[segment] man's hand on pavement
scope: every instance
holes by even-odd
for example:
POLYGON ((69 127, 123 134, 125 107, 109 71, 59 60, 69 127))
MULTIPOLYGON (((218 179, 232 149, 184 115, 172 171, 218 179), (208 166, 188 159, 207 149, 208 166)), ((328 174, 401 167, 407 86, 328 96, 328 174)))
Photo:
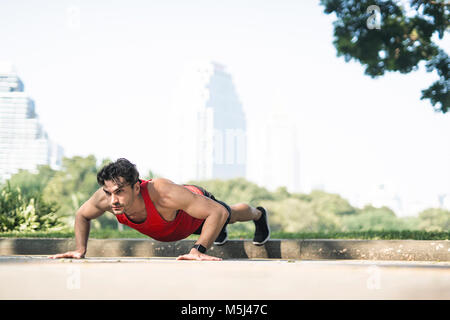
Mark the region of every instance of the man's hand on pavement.
POLYGON ((67 258, 81 259, 85 257, 85 254, 79 251, 74 250, 76 251, 71 251, 64 253, 53 255, 49 256, 48 258, 52 259, 67 258))
POLYGON ((192 248, 190 252, 187 254, 179 256, 176 260, 188 260, 207 261, 220 261, 223 259, 204 254, 199 252, 197 249, 193 248, 192 248))

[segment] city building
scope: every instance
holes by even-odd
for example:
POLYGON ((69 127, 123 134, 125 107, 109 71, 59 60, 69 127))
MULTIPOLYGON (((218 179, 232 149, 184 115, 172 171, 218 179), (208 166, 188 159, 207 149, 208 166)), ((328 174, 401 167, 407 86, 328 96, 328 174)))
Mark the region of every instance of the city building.
POLYGON ((21 169, 25 170, 34 171, 38 165, 49 165, 56 169, 60 166, 63 153, 62 147, 51 141, 39 121, 35 109, 35 103, 27 94, 24 90, 24 85, 11 64, 0 63, 0 181, 6 180, 21 169))
POLYGON ((196 61, 186 67, 174 95, 174 99, 172 103, 171 118, 174 124, 173 128, 176 133, 172 142, 171 172, 174 179, 181 183, 190 180, 221 179, 228 179, 246 176, 247 141, 246 132, 246 118, 230 74, 226 71, 224 66, 216 62, 204 61, 196 61))
POLYGON ((261 186, 265 187, 269 190, 273 191, 280 187, 284 187, 290 192, 301 192, 300 185, 300 158, 299 143, 297 133, 297 127, 284 104, 281 99, 277 101, 273 101, 272 108, 256 117, 249 124, 249 162, 251 165, 248 169, 248 180, 252 181, 261 186))

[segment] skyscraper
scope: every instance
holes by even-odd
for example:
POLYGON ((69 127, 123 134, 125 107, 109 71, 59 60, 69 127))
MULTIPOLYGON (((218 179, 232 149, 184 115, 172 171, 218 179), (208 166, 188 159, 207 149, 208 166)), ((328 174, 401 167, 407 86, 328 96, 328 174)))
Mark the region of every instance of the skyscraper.
POLYGON ((37 165, 51 165, 54 169, 60 165, 63 153, 62 147, 50 141, 47 134, 38 120, 38 117, 35 111, 35 103, 24 91, 24 84, 18 76, 11 64, 0 63, 0 181, 8 179, 20 169, 34 171, 37 165))
POLYGON ((216 62, 204 61, 193 63, 186 68, 174 97, 172 113, 176 124, 173 129, 178 132, 173 142, 174 160, 172 170, 177 172, 174 175, 179 182, 195 179, 197 180, 218 178, 227 179, 246 176, 246 119, 230 74, 226 71, 224 66, 216 62))
POLYGON ((296 126, 292 118, 286 108, 281 104, 274 104, 272 108, 267 112, 260 115, 258 119, 254 119, 251 124, 251 144, 252 152, 250 153, 252 166, 248 173, 248 179, 272 191, 279 187, 286 187, 289 192, 300 192, 300 156, 296 126))

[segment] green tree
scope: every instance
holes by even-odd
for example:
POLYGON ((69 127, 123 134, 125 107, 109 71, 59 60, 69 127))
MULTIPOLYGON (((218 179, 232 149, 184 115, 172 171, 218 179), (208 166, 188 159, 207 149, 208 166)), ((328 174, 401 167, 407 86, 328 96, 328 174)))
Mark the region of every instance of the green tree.
POLYGON ((352 206, 350 204, 347 200, 343 199, 340 195, 336 194, 329 193, 319 190, 313 190, 310 194, 310 201, 313 203, 316 210, 318 212, 326 214, 343 215, 350 215, 356 213, 356 209, 352 206))
POLYGON ((44 190, 44 194, 46 198, 57 202, 61 205, 61 207, 58 213, 62 216, 67 216, 71 215, 97 190, 98 186, 96 180, 96 174, 97 170, 95 157, 91 155, 85 158, 78 156, 71 158, 63 158, 61 170, 56 173, 46 186, 44 190))
POLYGON ((42 165, 37 167, 37 172, 35 173, 25 170, 19 170, 19 172, 13 175, 8 181, 11 187, 15 188, 19 187, 21 191, 21 195, 26 199, 30 199, 37 196, 41 194, 43 190, 56 173, 57 172, 47 165, 42 165))
POLYGON ((430 208, 420 212, 418 216, 419 220, 419 228, 426 231, 450 231, 450 211, 442 209, 436 208, 430 208))
POLYGON ((37 194, 33 197, 28 198, 24 197, 20 187, 12 187, 9 182, 0 189, 0 231, 27 231, 50 230, 59 230, 63 225, 55 213, 59 206, 54 202, 49 202, 44 200, 41 194, 37 194))
POLYGON ((272 231, 295 232, 314 232, 319 230, 319 217, 315 214, 314 209, 312 204, 308 202, 293 198, 286 198, 286 199, 274 201, 267 200, 262 202, 262 204, 270 213, 270 217, 269 221, 272 231))
POLYGON ((318 211, 315 202, 304 201, 291 197, 282 200, 270 201, 263 201, 262 205, 271 212, 270 220, 269 220, 271 227, 274 231, 295 232, 330 232, 338 230, 340 227, 339 217, 330 212, 318 211))
POLYGON ((418 69, 420 62, 425 62, 427 72, 437 72, 439 79, 428 88, 423 90, 421 99, 428 99, 437 111, 446 113, 450 106, 450 59, 446 52, 432 39, 435 34, 442 40, 448 31, 450 16, 450 4, 445 0, 428 1, 424 0, 410 0, 408 9, 401 5, 400 1, 382 0, 363 0, 359 1, 347 0, 321 0, 321 4, 325 7, 324 12, 328 14, 334 13, 338 19, 334 22, 334 43, 338 56, 343 56, 347 62, 353 59, 365 66, 365 74, 375 78, 389 71, 393 72, 408 73, 418 69), (380 11, 381 21, 379 28, 372 23, 377 7, 380 11))
POLYGON ((371 205, 367 205, 362 209, 357 213, 358 214, 345 216, 342 219, 342 231, 371 231, 394 230, 403 230, 408 229, 407 224, 402 220, 396 217, 395 213, 391 209, 387 207, 376 208, 371 205))
MULTIPOLYGON (((198 185, 203 187, 210 192, 218 199, 223 201, 230 205, 238 203, 247 203, 255 207, 260 205, 266 207, 270 212, 270 222, 272 230, 277 231, 299 232, 302 231, 331 231, 340 229, 340 215, 351 214, 356 210, 344 199, 337 195, 319 191, 315 191, 308 195, 297 193, 289 193, 285 187, 280 187, 272 192, 242 178, 223 180, 190 181, 189 183, 198 185)), ((235 224, 231 225, 229 230, 240 231, 250 231, 254 230, 254 226, 250 222, 245 224, 235 224)))
MULTIPOLYGON (((92 154, 86 157, 76 156, 69 158, 64 158, 62 162, 62 167, 60 171, 56 172, 52 179, 47 184, 43 191, 45 198, 58 203, 61 206, 57 213, 69 226, 74 224, 75 213, 84 202, 88 200, 99 187, 97 180, 97 172, 107 163, 111 161, 107 159, 103 161, 97 167, 97 159, 92 154)), ((92 220, 92 227, 96 229, 107 227, 113 228, 117 227, 117 222, 114 216, 109 214, 104 214, 98 219, 92 220)))

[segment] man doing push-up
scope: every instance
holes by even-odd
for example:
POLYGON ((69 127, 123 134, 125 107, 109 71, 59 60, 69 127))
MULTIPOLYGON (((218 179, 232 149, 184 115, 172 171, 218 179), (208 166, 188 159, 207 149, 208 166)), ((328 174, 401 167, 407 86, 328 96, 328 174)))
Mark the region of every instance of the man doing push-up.
POLYGON ((167 179, 161 178, 146 180, 139 179, 139 173, 135 165, 126 159, 122 158, 103 167, 97 174, 97 181, 101 187, 76 211, 75 227, 76 250, 50 256, 50 258, 84 258, 86 253, 90 227, 90 220, 98 218, 107 211, 113 213, 119 222, 128 226, 156 240, 168 242, 181 240, 192 234, 200 235, 189 253, 179 256, 176 260, 222 260, 204 253, 213 245, 224 245, 227 240, 227 234, 226 225, 241 221, 255 221, 255 233, 253 241, 254 245, 263 245, 270 238, 270 231, 268 223, 267 211, 262 207, 255 208, 243 203, 236 204, 230 206, 214 197, 211 193, 198 186, 192 185, 178 185, 167 179))

